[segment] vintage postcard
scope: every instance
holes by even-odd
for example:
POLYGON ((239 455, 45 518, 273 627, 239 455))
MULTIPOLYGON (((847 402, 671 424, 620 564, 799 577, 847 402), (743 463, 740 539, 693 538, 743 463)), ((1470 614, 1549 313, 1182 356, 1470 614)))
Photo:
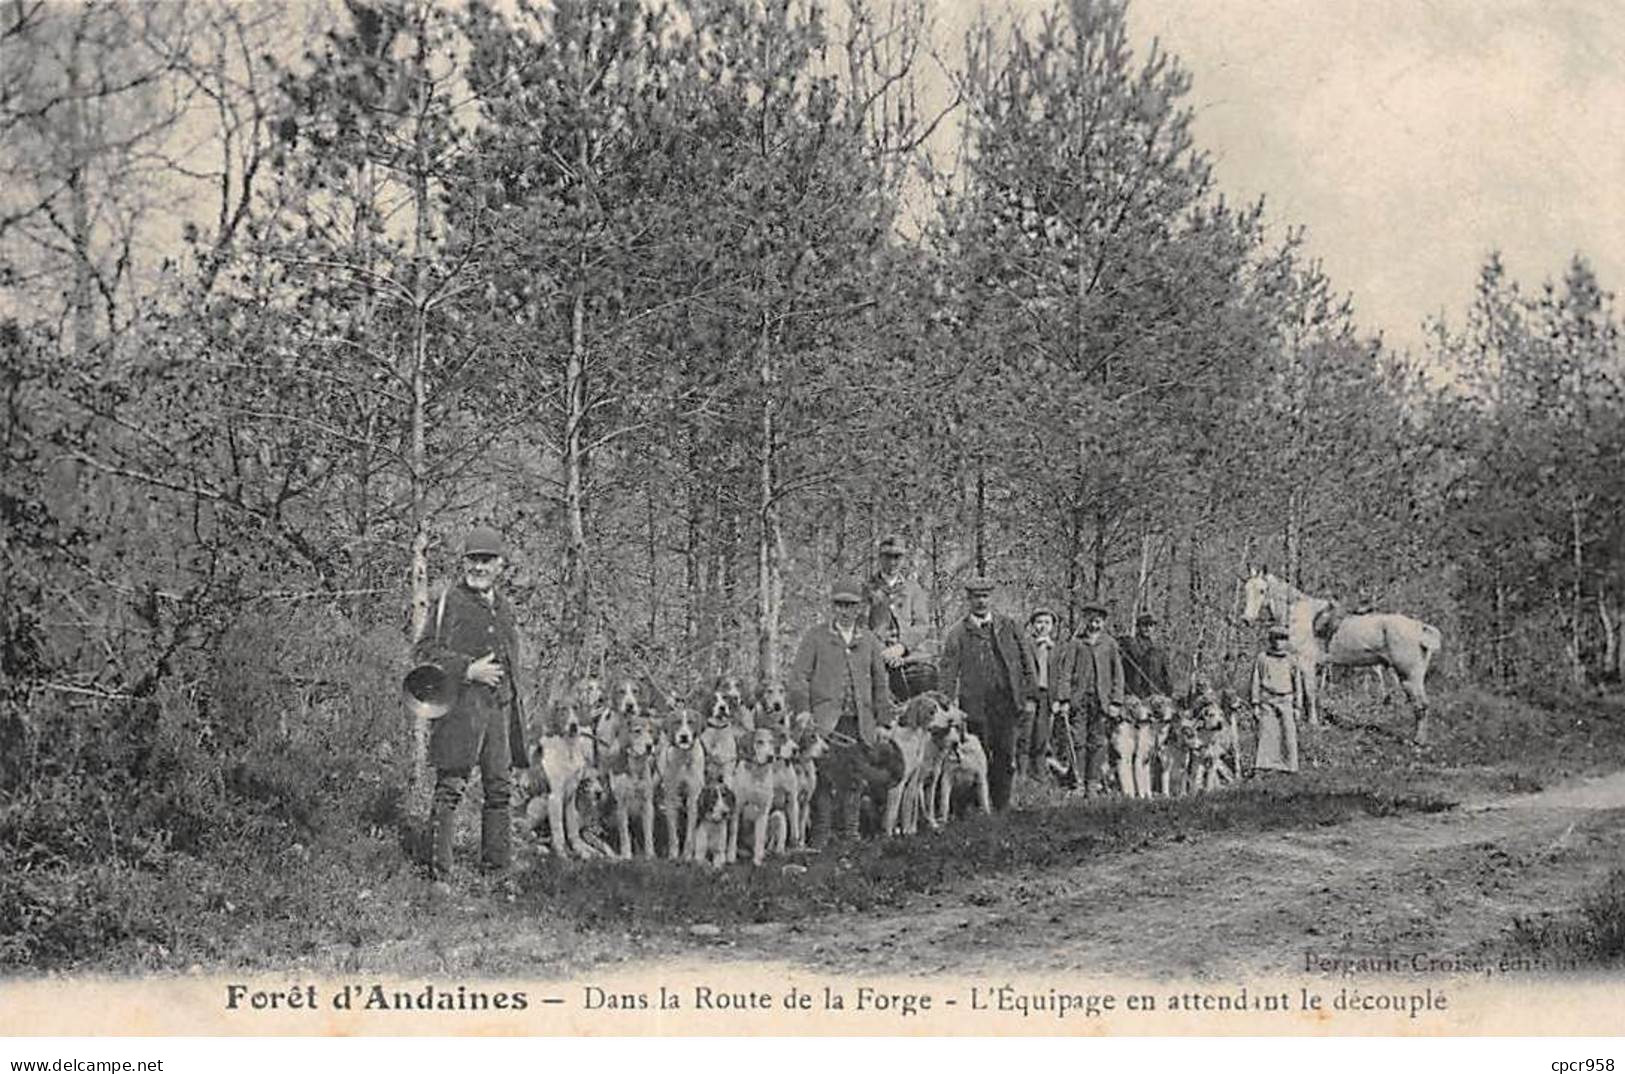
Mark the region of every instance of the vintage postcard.
MULTIPOLYGON (((410 0, 20 0, 0 8, 0 360, 4 379, 0 770, 0 1037, 45 1037, 1606 1037, 1625 1025, 1625 345, 1612 291, 1625 277, 1625 177, 1612 131, 1625 114, 1625 30, 1608 4, 1123 0, 553 0, 544 4, 410 0)), ((1618 1055, 1551 1052, 1557 1074, 1610 1070, 1618 1055)))

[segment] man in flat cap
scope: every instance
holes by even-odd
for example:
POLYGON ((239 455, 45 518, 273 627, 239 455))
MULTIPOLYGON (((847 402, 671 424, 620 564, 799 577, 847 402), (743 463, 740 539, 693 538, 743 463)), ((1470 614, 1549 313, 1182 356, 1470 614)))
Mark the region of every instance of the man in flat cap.
POLYGON ((827 843, 832 823, 838 823, 841 837, 855 841, 859 836, 863 790, 867 781, 870 751, 876 746, 875 727, 892 723, 892 701, 887 681, 887 670, 878 639, 858 621, 865 601, 861 585, 844 580, 831 587, 832 617, 812 628, 802 638, 786 685, 788 702, 793 713, 810 712, 830 748, 819 764, 820 778, 815 792, 811 845, 817 849, 827 843))
POLYGON ((478 766, 482 780, 481 863, 487 869, 504 875, 512 864, 509 767, 528 768, 517 674, 518 642, 512 606, 496 586, 506 564, 503 540, 495 530, 481 525, 470 530, 462 541, 462 581, 443 592, 414 651, 418 662, 438 665, 451 682, 456 696, 448 711, 433 720, 428 747, 428 762, 436 771, 430 818, 432 844, 431 873, 438 891, 444 892, 451 875, 454 815, 474 766, 478 766))
POLYGON ((1124 697, 1124 670, 1117 644, 1106 629, 1107 610, 1100 604, 1087 604, 1081 610, 1082 628, 1074 639, 1068 663, 1068 679, 1061 685, 1070 702, 1068 716, 1072 740, 1081 752, 1082 771, 1072 775, 1076 787, 1089 795, 1103 793, 1107 785, 1107 725, 1120 714, 1124 697))
POLYGON ((1250 684, 1250 699, 1258 724, 1257 749, 1254 772, 1297 772, 1299 767, 1296 714, 1304 698, 1305 688, 1301 670, 1289 647, 1290 633, 1286 627, 1277 625, 1269 628, 1266 649, 1256 657, 1250 684))
POLYGON ((866 622, 881 644, 893 696, 900 701, 912 694, 902 670, 906 662, 929 658, 931 622, 928 598, 922 586, 903 572, 909 546, 901 533, 884 536, 877 546, 878 569, 866 581, 866 622))
POLYGON ((981 738, 988 754, 990 802, 996 810, 1008 809, 1016 766, 1016 738, 1018 722, 1033 712, 1031 651, 1024 645, 1016 622, 992 609, 993 582, 978 576, 966 584, 968 614, 950 627, 944 639, 939 671, 940 689, 966 713, 967 727, 981 738))
POLYGON ((1120 639, 1119 646, 1125 673, 1125 692, 1129 695, 1145 698, 1154 695, 1173 696, 1172 677, 1167 653, 1154 636, 1158 620, 1152 614, 1143 613, 1137 617, 1135 635, 1120 639))

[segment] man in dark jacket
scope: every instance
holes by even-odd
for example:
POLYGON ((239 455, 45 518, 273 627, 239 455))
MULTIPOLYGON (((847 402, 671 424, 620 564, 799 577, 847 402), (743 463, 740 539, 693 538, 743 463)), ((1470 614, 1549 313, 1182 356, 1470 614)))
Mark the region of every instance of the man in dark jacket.
POLYGON ((463 579, 440 597, 414 655, 420 663, 438 665, 456 693, 448 711, 432 720, 427 760, 437 773, 431 806, 432 874, 441 891, 451 872, 454 816, 473 767, 478 764, 482 780, 481 857, 484 867, 503 873, 512 865, 509 767, 528 767, 518 684, 518 641, 511 605, 495 586, 506 564, 501 537, 489 527, 475 527, 463 540, 463 579))
POLYGON ((939 675, 942 691, 965 711, 968 728, 982 739, 989 759, 989 789, 992 807, 1000 811, 1009 807, 1012 782, 1016 767, 1016 737, 1019 719, 1029 718, 1033 710, 1031 652, 1023 642, 1016 622, 992 610, 993 583, 978 577, 966 585, 970 613, 950 628, 944 638, 939 675))
POLYGON ((1108 724, 1120 716, 1124 695, 1124 669, 1116 643, 1105 628, 1107 610, 1098 604, 1082 608, 1083 628, 1073 641, 1064 690, 1070 701, 1069 719, 1073 741, 1080 748, 1083 771, 1074 774, 1078 787, 1088 794, 1101 794, 1106 789, 1108 724))
POLYGON ((820 732, 829 740, 829 749, 819 766, 820 776, 813 805, 813 829, 810 842, 815 848, 827 843, 831 823, 838 820, 843 838, 858 839, 863 790, 873 773, 871 755, 877 748, 875 727, 892 723, 892 702, 879 640, 858 622, 864 601, 862 586, 843 581, 832 588, 832 618, 815 626, 802 637, 786 686, 788 702, 793 713, 810 712, 820 732))
POLYGON ((1136 621, 1136 633, 1131 637, 1121 639, 1119 645, 1125 678, 1125 690, 1128 695, 1144 698, 1157 694, 1173 697, 1172 679, 1167 653, 1154 637, 1157 620, 1152 614, 1141 614, 1136 621))

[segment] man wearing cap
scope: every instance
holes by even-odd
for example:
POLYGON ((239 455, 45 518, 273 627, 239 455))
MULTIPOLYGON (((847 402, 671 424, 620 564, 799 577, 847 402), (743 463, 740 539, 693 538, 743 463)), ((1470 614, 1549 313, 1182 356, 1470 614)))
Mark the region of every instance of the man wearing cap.
POLYGON ((1023 644, 1017 623, 992 609, 993 582, 979 576, 966 584, 969 607, 967 615, 950 627, 944 639, 939 672, 940 689, 966 713, 968 728, 982 738, 988 754, 990 800, 996 810, 1008 809, 1016 766, 1018 721, 1030 717, 1035 705, 1029 683, 1034 679, 1031 651, 1023 644))
POLYGON ((1119 646, 1125 674, 1125 691, 1129 695, 1145 698, 1156 694, 1173 697, 1172 679, 1167 654, 1154 637, 1157 619, 1149 613, 1143 613, 1136 619, 1136 633, 1120 640, 1119 646))
POLYGON ((1028 647, 1032 655, 1032 679, 1033 719, 1021 721, 1026 737, 1018 730, 1017 751, 1018 774, 1044 775, 1055 717, 1067 705, 1067 699, 1056 692, 1056 685, 1070 673, 1065 664, 1072 652, 1071 646, 1059 642, 1055 635, 1056 617, 1049 608, 1041 607, 1030 614, 1028 647))
POLYGON ((1120 715, 1124 696, 1124 670, 1117 644, 1106 629, 1107 610, 1099 604, 1088 604, 1081 609, 1082 629, 1074 639, 1067 664, 1069 677, 1062 684, 1063 695, 1070 699, 1068 719, 1073 742, 1079 751, 1082 771, 1071 774, 1076 786, 1087 794, 1103 793, 1107 784, 1107 724, 1120 715))
POLYGON ((810 712, 830 747, 819 767, 820 776, 815 795, 811 844, 818 848, 827 842, 832 822, 838 820, 843 838, 858 839, 863 791, 869 771, 868 751, 876 746, 875 727, 892 723, 892 703, 881 645, 875 635, 858 623, 864 601, 862 586, 845 580, 831 588, 832 613, 829 621, 816 625, 803 636, 786 683, 788 702, 793 713, 810 712))
POLYGON ((454 812, 462 797, 472 768, 478 765, 482 779, 481 862, 487 869, 502 873, 512 865, 509 767, 528 768, 517 674, 518 640, 511 603, 495 587, 505 565, 503 542, 496 530, 481 526, 469 531, 462 546, 463 579, 443 593, 415 650, 417 661, 438 665, 451 682, 455 697, 448 711, 432 720, 427 757, 436 774, 430 817, 432 844, 431 873, 440 891, 451 876, 454 812))
POLYGON ((1258 723, 1257 750, 1254 771, 1298 772, 1299 764, 1295 714, 1304 696, 1305 686, 1300 668, 1288 645, 1289 631, 1284 626, 1273 626, 1268 633, 1267 648, 1256 657, 1251 679, 1250 698, 1258 723))
POLYGON ((910 695, 902 670, 905 661, 928 656, 931 625, 928 599, 923 588, 913 579, 905 576, 903 569, 908 549, 906 540, 901 534, 891 534, 881 540, 877 548, 878 570, 866 581, 867 623, 881 644, 892 693, 895 698, 904 699, 910 695))

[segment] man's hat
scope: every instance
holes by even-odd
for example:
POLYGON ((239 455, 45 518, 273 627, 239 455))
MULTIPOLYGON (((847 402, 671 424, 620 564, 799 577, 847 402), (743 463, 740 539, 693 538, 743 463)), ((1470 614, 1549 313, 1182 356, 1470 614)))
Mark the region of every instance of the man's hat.
POLYGON ((1290 638, 1290 631, 1286 627, 1277 625, 1269 628, 1267 635, 1271 640, 1279 639, 1284 640, 1290 638))
POLYGON ((501 536, 495 529, 485 526, 476 526, 470 530, 464 538, 462 549, 463 555, 489 555, 504 556, 505 552, 501 536))
POLYGON ((448 712, 456 700, 457 686, 439 665, 426 663, 419 665, 410 671, 403 683, 403 688, 409 708, 419 718, 436 719, 448 712))
POLYGON ((862 603, 864 599, 861 587, 855 582, 849 579, 844 579, 832 585, 831 600, 835 603, 862 603))
POLYGON ((1041 616, 1048 616, 1053 620, 1057 619, 1055 612, 1050 608, 1046 606, 1039 606, 1032 611, 1027 621, 1029 625, 1041 616))
POLYGON ((1156 617, 1149 613, 1143 613, 1137 617, 1136 626, 1156 625, 1158 621, 1156 617))
POLYGON ((1109 612, 1104 606, 1098 603, 1086 603, 1080 609, 1080 615, 1087 618, 1093 615, 1097 615, 1103 618, 1109 617, 1109 612))
POLYGON ((996 587, 994 582, 984 576, 976 576, 965 583, 966 593, 973 594, 992 593, 996 587))
POLYGON ((892 554, 903 555, 907 553, 908 547, 906 538, 900 534, 895 533, 884 536, 877 545, 878 554, 892 554))

